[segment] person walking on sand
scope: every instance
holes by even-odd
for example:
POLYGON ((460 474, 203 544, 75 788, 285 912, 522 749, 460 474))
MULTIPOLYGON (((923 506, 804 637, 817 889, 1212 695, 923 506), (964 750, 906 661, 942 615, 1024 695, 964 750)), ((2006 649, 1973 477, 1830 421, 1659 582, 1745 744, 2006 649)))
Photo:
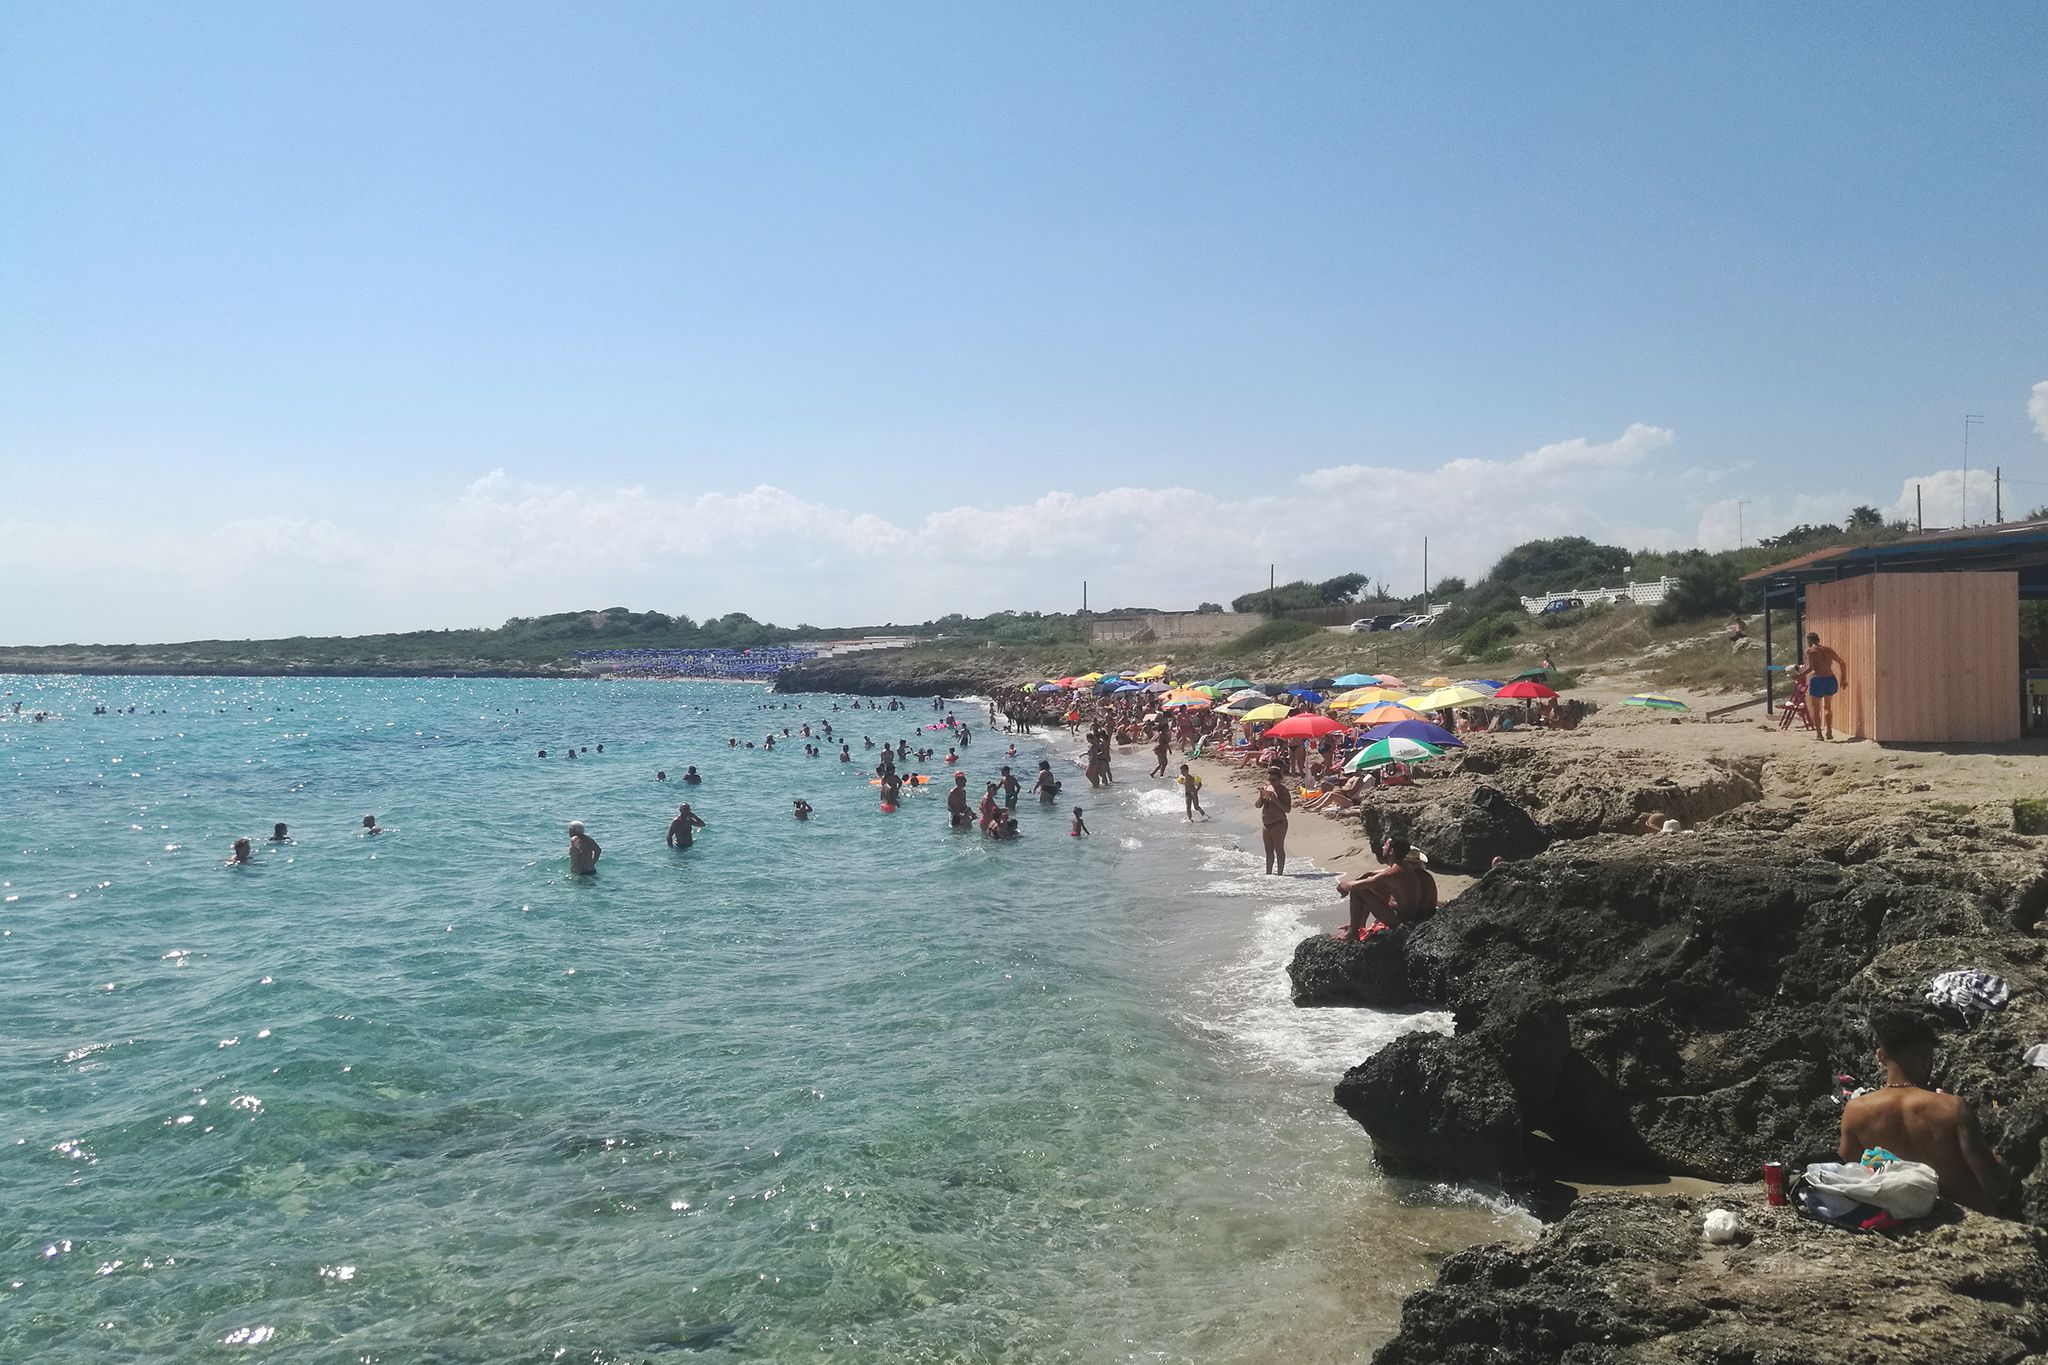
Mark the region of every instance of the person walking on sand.
POLYGON ((1806 653, 1808 718, 1817 738, 1823 741, 1832 740, 1832 699, 1846 684, 1846 665, 1837 652, 1822 643, 1818 633, 1808 633, 1806 653))
POLYGON ((1283 767, 1276 765, 1268 770, 1268 780, 1260 786, 1254 804, 1261 814, 1266 874, 1271 875, 1284 875, 1286 858, 1285 845, 1291 797, 1286 784, 1286 773, 1283 767))
POLYGON ((571 821, 567 826, 569 837, 568 854, 571 873, 578 875, 594 875, 602 851, 597 842, 585 833, 583 822, 571 821))
POLYGON ((1190 764, 1184 763, 1179 766, 1179 776, 1177 780, 1184 788, 1184 806, 1187 820, 1192 822, 1199 813, 1205 821, 1209 818, 1201 805, 1199 794, 1203 778, 1192 773, 1190 764))
POLYGON ((678 808, 678 813, 669 826, 666 838, 667 847, 677 849, 689 849, 694 844, 694 830, 706 828, 706 824, 695 813, 689 803, 681 803, 678 808))

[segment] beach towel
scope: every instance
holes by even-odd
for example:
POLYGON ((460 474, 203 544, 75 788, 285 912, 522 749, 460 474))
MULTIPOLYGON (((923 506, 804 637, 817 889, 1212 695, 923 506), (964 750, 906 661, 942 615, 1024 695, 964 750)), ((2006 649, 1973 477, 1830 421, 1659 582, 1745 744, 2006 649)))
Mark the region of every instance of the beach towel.
POLYGON ((1973 968, 1952 970, 1935 976, 1928 984, 1924 997, 1935 1007, 1960 1014, 1967 1023, 1982 1014, 2005 1006, 2010 996, 2009 984, 2002 978, 1973 968))
POLYGON ((1938 1190, 1938 1177, 1932 1166, 1899 1158, 1882 1149, 1869 1149, 1862 1160, 1856 1163, 1824 1162, 1810 1164, 1805 1171, 1805 1184, 1824 1194, 1859 1204, 1872 1205, 1900 1220, 1922 1217, 1933 1210, 1938 1190))

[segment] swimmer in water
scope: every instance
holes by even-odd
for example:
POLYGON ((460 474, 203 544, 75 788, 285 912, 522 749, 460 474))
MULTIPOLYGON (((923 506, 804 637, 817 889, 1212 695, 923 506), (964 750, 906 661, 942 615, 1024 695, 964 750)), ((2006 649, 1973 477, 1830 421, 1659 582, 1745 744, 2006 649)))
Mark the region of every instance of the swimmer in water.
POLYGON ((658 770, 656 777, 657 782, 666 782, 668 779, 665 770, 658 770))
POLYGON ((581 821, 570 821, 567 826, 569 837, 568 854, 571 873, 578 875, 594 875, 602 851, 597 842, 586 834, 581 821))
POLYGON ((950 826, 957 828, 973 824, 967 791, 967 780, 964 773, 955 773, 954 785, 947 795, 947 805, 950 826))
POLYGON ((799 820, 807 820, 813 812, 813 808, 804 798, 794 798, 792 815, 799 820))
POLYGON ((678 814, 672 821, 667 833, 667 844, 670 848, 687 849, 693 845, 695 830, 708 827, 694 812, 688 802, 678 806, 678 814))
POLYGON ((1000 770, 1000 782, 1005 808, 1015 809, 1022 788, 1021 783, 1012 772, 1008 765, 1003 765, 1000 770))
POLYGON ((249 838, 243 837, 235 840, 232 846, 232 856, 225 862, 225 866, 232 867, 252 862, 251 842, 249 838))
POLYGON ((289 843, 296 842, 288 835, 288 825, 283 822, 277 822, 274 826, 273 833, 270 837, 269 842, 278 843, 289 843))
POLYGON ((702 779, 696 767, 693 765, 688 767, 681 780, 686 784, 693 785, 701 784, 702 779))
POLYGON ((1048 760, 1040 760, 1039 769, 1034 781, 1033 788, 1039 795, 1041 804, 1050 805, 1056 798, 1060 789, 1060 784, 1051 771, 1048 760))
POLYGON ((1073 817, 1070 837, 1082 837, 1090 833, 1085 823, 1083 807, 1076 807, 1073 811, 1073 817))
POLYGON ((381 834, 385 832, 378 824, 375 815, 365 815, 362 821, 363 831, 366 836, 372 836, 381 834))

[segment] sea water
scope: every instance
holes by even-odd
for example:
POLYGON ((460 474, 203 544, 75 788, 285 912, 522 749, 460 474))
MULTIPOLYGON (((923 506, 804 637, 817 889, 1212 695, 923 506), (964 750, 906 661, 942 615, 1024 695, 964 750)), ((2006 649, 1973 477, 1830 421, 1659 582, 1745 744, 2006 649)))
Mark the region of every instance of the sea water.
MULTIPOLYGON (((3 678, 0 702, 0 1360, 619 1361, 686 1359, 959 1361, 1351 1360, 1394 1327, 1400 1300, 1448 1249, 1528 1229, 1524 1215, 1481 1194, 1387 1182, 1329 1090, 1342 1070, 1405 1028, 1445 1028, 1442 1016, 1292 1009, 1283 968, 1295 940, 1339 910, 1325 871, 1267 879, 1237 825, 1186 822, 1177 790, 1125 756, 1113 792, 1089 792, 1065 735, 1016 739, 1023 779, 1046 757, 1067 786, 1055 808, 1024 797, 1014 844, 948 829, 939 785, 882 814, 863 737, 948 744, 925 700, 893 713, 740 685, 500 680, 3 678), (595 878, 567 872, 565 821, 580 818, 605 850, 595 878), (804 757, 797 727, 830 720, 855 761, 804 757), (686 799, 708 824, 687 852, 665 847, 667 821, 686 799), (222 866, 240 835, 255 840, 254 865, 222 866), (1093 835, 1067 835, 1077 803, 1093 835)), ((961 759, 976 798, 1009 744, 970 702, 953 703, 974 734, 961 759)))

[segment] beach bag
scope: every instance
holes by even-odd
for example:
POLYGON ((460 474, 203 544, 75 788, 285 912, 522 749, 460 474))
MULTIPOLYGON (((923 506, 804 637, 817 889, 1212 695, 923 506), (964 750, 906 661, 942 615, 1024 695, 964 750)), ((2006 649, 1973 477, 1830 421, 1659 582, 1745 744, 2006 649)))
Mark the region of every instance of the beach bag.
POLYGON ((1805 1171, 1806 1186, 1834 1199, 1875 1206, 1900 1221, 1922 1217, 1933 1210, 1938 1191, 1938 1177, 1932 1166, 1899 1158, 1881 1149, 1871 1149, 1860 1163, 1823 1162, 1810 1164, 1805 1171))

